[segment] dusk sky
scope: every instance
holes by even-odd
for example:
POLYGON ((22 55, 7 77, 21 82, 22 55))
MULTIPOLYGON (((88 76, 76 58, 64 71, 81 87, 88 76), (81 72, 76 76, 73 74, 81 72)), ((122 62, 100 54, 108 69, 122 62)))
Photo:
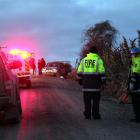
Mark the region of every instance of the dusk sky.
POLYGON ((119 30, 119 38, 123 35, 128 39, 137 37, 137 29, 140 29, 140 0, 78 0, 0 0, 0 44, 3 46, 7 45, 7 50, 13 48, 21 48, 25 50, 31 51, 35 51, 37 58, 42 57, 46 58, 46 62, 56 60, 65 60, 70 61, 74 65, 76 59, 79 55, 82 45, 82 41, 83 31, 89 27, 97 23, 107 20, 109 20, 113 26, 119 30))

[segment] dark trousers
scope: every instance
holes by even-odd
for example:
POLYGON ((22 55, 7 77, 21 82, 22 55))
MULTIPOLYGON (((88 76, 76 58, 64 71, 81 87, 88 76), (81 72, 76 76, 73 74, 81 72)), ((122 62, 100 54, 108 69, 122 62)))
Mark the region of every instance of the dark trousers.
POLYGON ((139 94, 135 93, 133 93, 131 94, 133 107, 134 113, 136 117, 136 119, 140 120, 140 92, 139 94))
POLYGON ((91 115, 95 118, 100 117, 99 110, 100 96, 100 92, 84 92, 83 95, 85 109, 84 114, 86 117, 90 117, 91 115))

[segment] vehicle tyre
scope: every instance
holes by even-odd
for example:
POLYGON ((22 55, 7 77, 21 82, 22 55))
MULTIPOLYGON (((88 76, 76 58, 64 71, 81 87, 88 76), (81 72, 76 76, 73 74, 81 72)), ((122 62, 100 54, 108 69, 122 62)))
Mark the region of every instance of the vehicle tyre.
POLYGON ((27 88, 31 88, 31 81, 29 80, 27 81, 26 82, 26 86, 27 88))
POLYGON ((19 100, 18 105, 18 110, 20 115, 22 115, 22 111, 21 102, 19 100))
POLYGON ((21 116, 22 112, 21 102, 19 90, 16 86, 16 95, 17 99, 16 97, 18 110, 21 116))
POLYGON ((20 99, 19 90, 16 86, 16 104, 14 105, 10 105, 10 104, 6 107, 5 112, 6 119, 8 123, 18 123, 20 121, 22 114, 21 100, 20 99))
POLYGON ((56 77, 60 78, 60 73, 58 73, 57 72, 56 77))
POLYGON ((15 123, 13 124, 18 123, 19 123, 20 119, 21 119, 21 115, 18 104, 17 105, 11 106, 6 112, 7 119, 8 123, 15 123))

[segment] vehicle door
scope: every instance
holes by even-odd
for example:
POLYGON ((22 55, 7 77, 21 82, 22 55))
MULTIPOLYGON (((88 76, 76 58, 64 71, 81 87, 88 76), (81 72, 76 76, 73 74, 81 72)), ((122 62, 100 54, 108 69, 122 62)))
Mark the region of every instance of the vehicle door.
POLYGON ((5 92, 5 88, 4 77, 4 64, 0 55, 0 96, 3 96, 5 92))

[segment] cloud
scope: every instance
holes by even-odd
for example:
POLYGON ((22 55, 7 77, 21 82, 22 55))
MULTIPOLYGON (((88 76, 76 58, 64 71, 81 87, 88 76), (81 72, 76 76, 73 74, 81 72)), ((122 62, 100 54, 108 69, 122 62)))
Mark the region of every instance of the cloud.
POLYGON ((0 16, 1 20, 0 27, 1 34, 0 35, 0 42, 6 44, 7 39, 12 38, 28 38, 27 40, 31 39, 37 41, 35 50, 37 51, 38 56, 44 56, 47 60, 62 59, 70 60, 74 63, 79 54, 82 45, 81 41, 83 34, 83 30, 85 30, 89 27, 97 23, 108 19, 120 32, 120 36, 124 35, 128 37, 130 36, 132 37, 136 35, 136 31, 139 27, 140 23, 139 15, 140 11, 139 6, 140 8, 140 2, 137 0, 121 0, 110 0, 106 1, 102 0, 45 0, 27 0, 29 1, 23 0, 0 0, 0 16))

